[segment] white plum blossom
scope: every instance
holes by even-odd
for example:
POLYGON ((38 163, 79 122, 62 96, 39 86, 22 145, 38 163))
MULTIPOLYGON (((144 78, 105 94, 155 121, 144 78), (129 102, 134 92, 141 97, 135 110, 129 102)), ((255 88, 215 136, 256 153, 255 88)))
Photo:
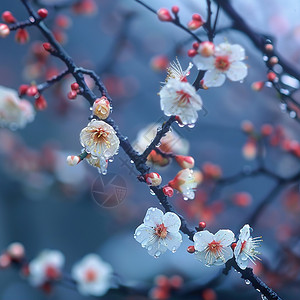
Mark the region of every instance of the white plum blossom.
POLYGON ((168 183, 169 185, 170 186, 178 191, 183 194, 185 200, 190 199, 194 199, 195 195, 195 192, 194 192, 197 187, 197 183, 193 170, 189 169, 184 169, 180 171, 179 171, 173 180, 172 180, 168 183))
POLYGON ((247 224, 243 226, 243 227, 240 231, 239 239, 235 248, 234 251, 235 258, 238 265, 241 269, 245 269, 248 265, 249 261, 250 261, 255 264, 255 259, 260 259, 257 255, 261 254, 255 249, 260 246, 260 242, 262 241, 261 237, 252 238, 250 233, 251 231, 251 227, 247 224))
POLYGON ((161 89, 159 93, 160 99, 161 108, 167 116, 175 115, 179 117, 181 121, 184 125, 194 124, 198 117, 197 111, 202 109, 203 104, 201 97, 197 93, 195 88, 189 83, 188 83, 186 78, 189 74, 189 72, 193 65, 190 63, 187 70, 183 71, 181 66, 177 59, 177 62, 174 62, 168 70, 168 75, 166 79, 165 84, 161 89))
POLYGON ((143 224, 137 227, 135 232, 134 237, 142 246, 147 249, 149 254, 157 258, 162 254, 168 249, 174 253, 180 246, 182 241, 182 237, 179 231, 181 225, 181 221, 179 217, 174 213, 170 212, 164 214, 161 210, 151 207, 153 208, 149 208, 144 219, 143 224))
POLYGON ((65 260, 64 255, 60 251, 54 250, 50 250, 46 249, 39 254, 36 258, 29 263, 29 279, 32 285, 37 286, 42 286, 45 282, 57 279, 60 277, 62 268, 63 268, 65 260))
POLYGON ((193 64, 191 63, 189 63, 189 65, 187 69, 185 70, 183 70, 177 58, 175 59, 177 60, 171 63, 170 62, 170 67, 167 68, 167 72, 168 74, 165 82, 167 83, 169 79, 171 79, 172 78, 177 80, 178 81, 182 81, 187 82, 186 77, 189 76, 190 72, 191 68, 192 70, 193 64))
POLYGON ((197 259, 206 264, 206 266, 221 265, 225 263, 233 257, 233 251, 231 245, 235 240, 234 233, 229 230, 219 230, 215 235, 210 232, 205 230, 195 233, 194 238, 195 255, 197 259))
POLYGON ((199 70, 207 70, 204 76, 203 81, 204 85, 208 87, 216 87, 220 86, 225 82, 226 76, 233 81, 240 81, 244 79, 247 75, 248 71, 246 64, 242 62, 245 58, 245 52, 244 48, 237 44, 232 45, 227 42, 219 44, 216 48, 213 55, 207 57, 200 54, 200 53, 193 57, 193 61, 196 66, 199 70))
POLYGON ((72 274, 72 278, 76 281, 78 290, 82 295, 101 296, 107 292, 111 285, 111 281, 113 270, 111 266, 107 263, 102 260, 98 255, 94 254, 87 254, 83 259, 73 266, 71 274, 72 274))
POLYGON ((11 129, 15 129, 24 128, 27 123, 34 121, 35 113, 34 108, 30 102, 26 100, 21 100, 18 95, 18 93, 14 90, 6 87, 0 86, 0 126, 7 127, 11 129))
POLYGON ((107 164, 107 160, 114 156, 118 151, 120 142, 113 127, 103 121, 93 120, 80 132, 80 141, 83 147, 85 147, 86 152, 90 154, 92 157, 89 161, 90 164, 98 167, 102 174, 106 174, 107 164))

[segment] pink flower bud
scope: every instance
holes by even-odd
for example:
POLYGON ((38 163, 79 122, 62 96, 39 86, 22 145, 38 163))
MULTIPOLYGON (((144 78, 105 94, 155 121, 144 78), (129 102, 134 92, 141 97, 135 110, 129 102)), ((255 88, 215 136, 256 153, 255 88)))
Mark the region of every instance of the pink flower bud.
POLYGON ((257 147, 255 142, 251 140, 244 145, 244 146, 242 150, 244 157, 249 160, 253 160, 256 157, 257 153, 257 147))
POLYGON ((43 43, 43 48, 47 51, 51 51, 52 47, 50 43, 43 43))
POLYGON ((202 17, 198 14, 193 14, 192 16, 192 20, 204 23, 202 17))
POLYGON ((157 13, 159 20, 166 22, 169 22, 173 20, 173 19, 168 9, 164 8, 162 8, 158 10, 157 13))
POLYGON ((27 92, 26 92, 29 97, 34 97, 38 92, 38 90, 36 86, 34 85, 30 86, 29 86, 27 90, 27 92))
POLYGON ((265 82, 263 81, 256 81, 258 82, 253 82, 251 86, 254 91, 261 91, 263 88, 265 84, 265 82))
POLYGON ((15 39, 17 43, 24 44, 28 42, 29 40, 29 34, 27 30, 22 28, 21 28, 16 31, 15 39))
POLYGON ((172 197, 174 195, 174 191, 172 187, 168 186, 164 186, 166 187, 163 187, 163 193, 168 197, 172 197))
POLYGON ((77 96, 77 92, 75 90, 71 90, 67 95, 67 96, 70 100, 74 100, 77 96))
POLYGON ((254 128, 253 123, 249 121, 245 120, 247 121, 243 121, 242 123, 242 127, 241 125, 243 131, 248 134, 253 132, 254 128))
POLYGON ((94 115, 95 115, 99 118, 103 120, 107 119, 110 113, 110 108, 111 110, 110 103, 104 95, 103 97, 96 99, 93 105, 93 111, 94 115))
POLYGON ((200 21, 191 20, 188 24, 189 25, 187 25, 190 30, 192 30, 192 31, 197 29, 201 27, 204 23, 200 21))
POLYGON ((209 41, 205 41, 205 42, 200 43, 198 51, 202 56, 207 57, 212 56, 214 53, 215 47, 213 43, 209 41))
POLYGON ((162 180, 161 176, 157 173, 156 172, 152 172, 150 173, 145 175, 144 177, 147 184, 151 186, 159 186, 161 184, 162 180))
POLYGON ((268 52, 272 52, 273 50, 273 45, 271 44, 266 44, 265 46, 265 50, 268 52))
POLYGON ((37 110, 43 110, 47 108, 47 102, 45 98, 41 95, 35 100, 35 106, 37 110))
POLYGON ((169 60, 167 56, 162 55, 158 55, 158 56, 153 57, 151 61, 151 66, 153 70, 158 71, 165 71, 169 64, 169 60))
POLYGON ((80 157, 78 156, 71 155, 73 156, 68 156, 67 159, 67 163, 69 166, 73 166, 77 165, 80 161, 80 157))
POLYGON ((2 18, 4 22, 12 24, 16 22, 16 19, 15 18, 10 11, 6 11, 2 13, 2 18))
POLYGON ((179 13, 179 7, 177 6, 173 6, 172 9, 173 14, 175 14, 175 15, 179 13))
POLYGON ((273 126, 269 124, 264 124, 263 126, 262 124, 261 130, 261 134, 264 136, 268 136, 272 134, 273 130, 273 126))
POLYGON ((176 155, 175 158, 176 161, 180 167, 184 169, 188 168, 192 169, 194 166, 194 158, 190 156, 188 156, 176 155))
POLYGON ((6 24, 0 23, 0 37, 4 38, 8 36, 10 34, 10 30, 8 26, 6 24))
POLYGON ((6 253, 5 253, 1 255, 0 258, 0 266, 1 270, 3 268, 8 268, 10 266, 11 262, 11 257, 6 253))
POLYGON ((21 260, 25 257, 25 250, 24 246, 20 243, 16 243, 18 242, 14 243, 13 243, 8 246, 7 251, 8 255, 14 260, 20 261, 21 260))

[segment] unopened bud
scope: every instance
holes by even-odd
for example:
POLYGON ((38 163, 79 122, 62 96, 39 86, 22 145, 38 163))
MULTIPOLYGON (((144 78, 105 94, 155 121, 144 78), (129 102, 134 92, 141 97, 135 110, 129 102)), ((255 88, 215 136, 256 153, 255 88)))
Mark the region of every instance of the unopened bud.
POLYGON ((69 166, 73 166, 77 165, 80 161, 80 157, 78 156, 71 155, 73 156, 68 156, 67 159, 67 163, 69 166))
POLYGON ((151 186, 159 186, 161 184, 162 180, 161 176, 157 173, 156 172, 152 172, 150 173, 145 175, 144 177, 147 184, 151 186))
POLYGON ((173 19, 168 9, 164 8, 162 8, 158 10, 157 13, 159 20, 166 22, 169 22, 173 20, 173 19))

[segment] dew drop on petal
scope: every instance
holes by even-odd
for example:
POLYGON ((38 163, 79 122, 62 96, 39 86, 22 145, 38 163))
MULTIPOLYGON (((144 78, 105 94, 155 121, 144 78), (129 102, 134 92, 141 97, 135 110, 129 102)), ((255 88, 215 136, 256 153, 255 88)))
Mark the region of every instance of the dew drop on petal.
POLYGON ((195 126, 195 124, 189 124, 188 127, 190 128, 194 128, 195 126))
POLYGON ((136 236, 139 236, 141 233, 139 230, 136 234, 136 236))
POLYGON ((173 253, 177 252, 176 251, 176 247, 173 247, 172 250, 173 253))
POLYGON ((188 200, 188 197, 186 197, 182 198, 186 201, 188 200))
POLYGON ((149 251, 153 250, 152 249, 152 246, 150 246, 146 249, 149 251))
POLYGON ((158 258, 161 254, 161 252, 159 251, 157 251, 154 256, 154 257, 158 258))

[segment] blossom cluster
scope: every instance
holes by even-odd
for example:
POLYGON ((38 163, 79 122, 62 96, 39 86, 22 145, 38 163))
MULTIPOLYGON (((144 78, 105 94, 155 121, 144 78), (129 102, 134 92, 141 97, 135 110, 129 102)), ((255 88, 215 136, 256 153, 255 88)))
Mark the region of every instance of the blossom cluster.
MULTIPOLYGON (((240 232, 237 242, 234 234, 231 230, 225 229, 221 229, 215 235, 207 230, 203 230, 206 226, 201 223, 199 227, 199 231, 195 233, 193 239, 195 245, 188 248, 188 252, 195 253, 195 258, 202 262, 207 266, 216 266, 225 264, 230 259, 234 256, 237 263, 241 269, 245 269, 250 261, 254 263, 260 253, 257 250, 262 240, 261 237, 255 238, 251 236, 251 229, 248 224, 244 225, 240 232)), ((158 257, 168 250, 175 252, 180 246, 182 241, 182 237, 179 231, 181 227, 181 220, 174 212, 168 212, 164 214, 161 210, 152 207, 148 209, 142 225, 138 226, 135 232, 134 237, 148 252, 151 256, 158 257)))
POLYGON ((6 251, 0 255, 0 268, 8 268, 13 263, 20 266, 23 274, 27 277, 29 281, 33 286, 41 288, 47 293, 51 290, 53 283, 70 279, 74 282, 77 289, 81 295, 102 296, 112 287, 113 271, 112 267, 101 259, 101 257, 95 254, 89 254, 84 257, 72 267, 71 274, 71 278, 63 272, 65 262, 65 258, 62 252, 55 250, 45 249, 32 260, 27 263, 25 256, 25 249, 23 245, 19 243, 14 243, 9 245, 6 251))

